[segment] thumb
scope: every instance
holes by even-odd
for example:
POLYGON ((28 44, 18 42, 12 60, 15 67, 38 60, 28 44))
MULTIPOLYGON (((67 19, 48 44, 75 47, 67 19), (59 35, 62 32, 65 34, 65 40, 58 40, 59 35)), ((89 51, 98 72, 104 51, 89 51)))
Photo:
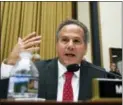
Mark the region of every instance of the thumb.
POLYGON ((22 45, 22 40, 19 36, 18 40, 18 44, 21 45, 22 45))

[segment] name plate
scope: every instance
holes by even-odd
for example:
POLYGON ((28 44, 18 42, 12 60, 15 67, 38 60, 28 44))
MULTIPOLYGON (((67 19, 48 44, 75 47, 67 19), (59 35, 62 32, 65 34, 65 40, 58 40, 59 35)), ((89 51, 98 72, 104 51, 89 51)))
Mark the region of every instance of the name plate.
POLYGON ((97 79, 93 79, 92 84, 93 85, 92 88, 93 90, 92 91, 93 99, 118 99, 122 98, 122 80, 116 79, 109 79, 99 78, 95 78, 97 79))

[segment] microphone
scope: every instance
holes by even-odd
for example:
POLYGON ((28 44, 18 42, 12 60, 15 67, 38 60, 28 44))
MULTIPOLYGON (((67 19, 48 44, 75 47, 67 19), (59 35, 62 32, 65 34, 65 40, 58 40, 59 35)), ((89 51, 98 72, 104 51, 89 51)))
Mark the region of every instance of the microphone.
MULTIPOLYGON (((105 72, 107 74, 107 78, 111 78, 116 79, 117 78, 118 79, 122 79, 122 75, 121 77, 120 75, 109 72, 106 71, 102 69, 98 68, 94 66, 93 65, 94 68, 100 70, 98 71, 105 72)), ((67 66, 67 71, 70 72, 75 72, 79 70, 80 66, 77 64, 71 64, 67 66)), ((83 62, 82 65, 83 66, 87 66, 89 65, 85 65, 87 64, 83 62)))
POLYGON ((122 79, 122 76, 121 76, 117 74, 115 74, 111 72, 107 72, 107 76, 108 78, 112 78, 117 79, 115 78, 122 79))
MULTIPOLYGON (((116 79, 117 78, 118 79, 122 79, 122 75, 121 77, 120 75, 109 72, 108 72, 104 69, 102 69, 96 66, 94 66, 92 67, 102 72, 105 72, 107 74, 107 78, 111 78, 116 79)), ((83 66, 88 66, 88 64, 85 64, 88 62, 83 62, 83 66)))
POLYGON ((75 72, 79 70, 80 66, 77 64, 71 64, 67 66, 67 71, 70 72, 75 72))
POLYGON ((107 74, 107 78, 112 79, 122 79, 122 75, 121 77, 120 75, 109 72, 108 72, 104 69, 105 70, 98 68, 99 71, 104 72, 107 74))

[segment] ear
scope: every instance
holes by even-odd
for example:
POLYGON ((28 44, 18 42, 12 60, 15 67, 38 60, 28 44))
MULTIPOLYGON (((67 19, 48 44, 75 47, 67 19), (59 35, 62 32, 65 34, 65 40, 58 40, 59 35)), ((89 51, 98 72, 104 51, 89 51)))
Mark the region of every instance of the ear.
POLYGON ((56 53, 58 50, 58 41, 56 41, 56 53))
POLYGON ((84 55, 86 55, 87 51, 87 47, 88 47, 86 43, 85 45, 85 50, 84 55))

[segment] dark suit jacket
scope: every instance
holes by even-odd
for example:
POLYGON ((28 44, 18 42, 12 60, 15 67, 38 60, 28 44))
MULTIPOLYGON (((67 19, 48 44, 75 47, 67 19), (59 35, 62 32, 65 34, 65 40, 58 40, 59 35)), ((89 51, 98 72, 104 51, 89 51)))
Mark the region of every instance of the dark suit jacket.
MULTIPOLYGON (((57 98, 57 93, 58 77, 58 64, 57 64, 58 62, 57 57, 56 59, 41 61, 39 61, 35 63, 37 68, 38 68, 39 72, 39 97, 44 98, 48 100, 56 100, 57 98)), ((78 99, 81 100, 87 100, 92 98, 92 78, 103 78, 107 76, 107 75, 104 69, 103 69, 92 64, 85 61, 84 60, 81 64, 80 71, 80 80, 79 95, 78 99)), ((5 84, 8 84, 7 79, 4 83, 5 87, 4 86, 4 90, 6 88, 7 91, 7 86, 5 84)), ((2 94, 0 93, 0 96, 3 97, 4 96, 1 96, 2 94)))
MULTIPOLYGON (((44 62, 40 63, 42 62, 37 62, 36 65, 39 70, 40 75, 39 80, 40 78, 39 83, 39 97, 44 98, 48 100, 56 100, 57 98, 57 94, 58 78, 58 64, 57 59, 51 59, 53 60, 48 60, 44 62)), ((105 78, 107 75, 104 69, 103 69, 92 64, 85 61, 84 60, 81 64, 80 71, 80 79, 79 83, 80 81, 79 95, 78 99, 81 100, 87 100, 91 98, 92 98, 92 78, 105 78)))

